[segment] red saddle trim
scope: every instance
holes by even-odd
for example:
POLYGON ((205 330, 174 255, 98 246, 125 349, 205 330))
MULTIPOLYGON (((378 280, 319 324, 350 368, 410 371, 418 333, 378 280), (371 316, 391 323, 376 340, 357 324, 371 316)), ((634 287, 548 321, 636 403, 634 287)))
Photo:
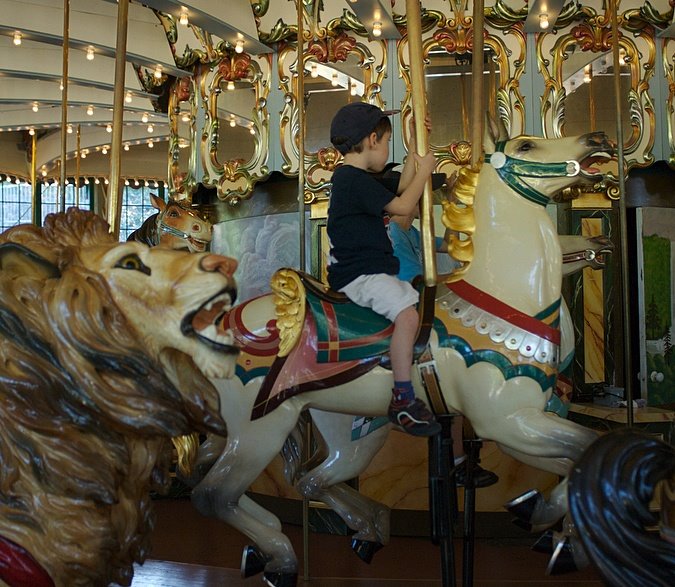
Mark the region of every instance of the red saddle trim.
POLYGON ((54 587, 54 582, 44 569, 32 556, 27 550, 10 540, 0 536, 0 578, 10 587, 54 587))
POLYGON ((447 287, 463 299, 488 312, 508 322, 555 344, 560 346, 560 330, 544 323, 538 319, 527 315, 468 283, 463 280, 447 284, 447 287))

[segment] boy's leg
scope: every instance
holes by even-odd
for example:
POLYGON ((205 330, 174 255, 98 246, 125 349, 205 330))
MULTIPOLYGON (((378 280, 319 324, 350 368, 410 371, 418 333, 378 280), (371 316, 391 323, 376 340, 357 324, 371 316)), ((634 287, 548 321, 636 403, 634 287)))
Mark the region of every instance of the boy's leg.
POLYGON ((422 401, 416 398, 410 379, 413 357, 413 348, 419 320, 418 312, 412 306, 406 308, 399 313, 394 322, 395 327, 390 348, 390 355, 394 380, 393 395, 388 414, 390 421, 398 425, 405 431, 411 434, 421 436, 430 436, 439 433, 441 428, 433 415, 422 401))

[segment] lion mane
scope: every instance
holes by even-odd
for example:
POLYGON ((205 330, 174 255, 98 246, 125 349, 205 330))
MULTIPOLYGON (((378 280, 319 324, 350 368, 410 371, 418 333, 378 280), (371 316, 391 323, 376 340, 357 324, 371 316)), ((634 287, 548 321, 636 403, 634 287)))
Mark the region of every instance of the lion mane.
POLYGON ((170 438, 197 429, 223 432, 225 426, 217 413, 211 415, 211 428, 194 415, 218 404, 216 391, 187 354, 166 347, 159 356, 150 356, 141 338, 111 295, 106 278, 80 263, 77 253, 84 247, 103 245, 117 246, 104 221, 93 214, 71 209, 65 214, 48 215, 43 229, 24 224, 0 235, 0 536, 27 550, 58 586, 131 584, 134 561, 143 562, 149 550, 148 535, 154 523, 149 492, 166 490, 169 480, 170 438), (187 387, 194 396, 186 398, 187 387))

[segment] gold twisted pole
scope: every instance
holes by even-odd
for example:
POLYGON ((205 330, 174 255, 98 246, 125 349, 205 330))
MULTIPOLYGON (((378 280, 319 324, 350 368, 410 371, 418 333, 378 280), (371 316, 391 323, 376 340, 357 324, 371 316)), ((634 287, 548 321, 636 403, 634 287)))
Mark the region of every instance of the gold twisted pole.
POLYGON ((483 93, 484 41, 483 37, 484 23, 484 5, 483 0, 474 0, 473 9, 473 36, 474 42, 472 64, 472 101, 473 107, 471 113, 471 160, 472 168, 476 168, 482 154, 482 142, 484 117, 483 106, 483 93))
MULTIPOLYGON (((427 106, 426 99, 422 42, 421 13, 419 0, 406 0, 406 13, 413 117, 415 121, 415 140, 417 153, 422 156, 427 154, 429 147, 428 134, 424 122, 427 116, 427 106)), ((432 286, 436 284, 437 275, 435 249, 435 241, 433 211, 432 182, 430 177, 425 186, 423 195, 420 201, 420 220, 423 261, 424 281, 427 286, 432 286)))
POLYGON ((62 75, 61 132, 61 154, 60 187, 59 193, 60 201, 58 207, 59 211, 64 212, 66 205, 66 193, 67 171, 66 159, 67 145, 68 83, 68 66, 69 44, 69 0, 64 0, 63 29, 62 70, 62 75))

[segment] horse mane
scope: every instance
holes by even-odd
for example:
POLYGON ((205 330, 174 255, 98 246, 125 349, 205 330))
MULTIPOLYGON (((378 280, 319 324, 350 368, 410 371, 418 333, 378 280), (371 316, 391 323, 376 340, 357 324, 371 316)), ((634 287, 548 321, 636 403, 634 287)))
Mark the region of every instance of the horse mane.
POLYGON ((156 212, 146 218, 140 227, 129 234, 126 241, 135 241, 140 242, 149 246, 156 246, 159 242, 159 232, 157 224, 157 220, 160 212, 156 212))
POLYGON ((451 199, 442 201, 443 209, 442 219, 444 226, 457 234, 451 234, 448 244, 448 253, 454 258, 461 263, 460 267, 454 270, 447 281, 457 281, 466 273, 474 257, 473 238, 475 227, 474 200, 480 171, 482 164, 482 159, 476 168, 463 167, 459 170, 457 179, 454 184, 451 191, 451 199))
MULTIPOLYGON (((572 469, 569 479, 569 498, 570 512, 587 554, 607 583, 617 587, 633 587, 639 585, 662 587, 671 586, 675 565, 675 545, 651 530, 658 522, 658 515, 650 511, 649 505, 659 482, 674 483, 675 469, 675 449, 654 437, 627 427, 602 436, 589 447, 572 469)), ((667 507, 663 499, 660 507, 667 507)))

